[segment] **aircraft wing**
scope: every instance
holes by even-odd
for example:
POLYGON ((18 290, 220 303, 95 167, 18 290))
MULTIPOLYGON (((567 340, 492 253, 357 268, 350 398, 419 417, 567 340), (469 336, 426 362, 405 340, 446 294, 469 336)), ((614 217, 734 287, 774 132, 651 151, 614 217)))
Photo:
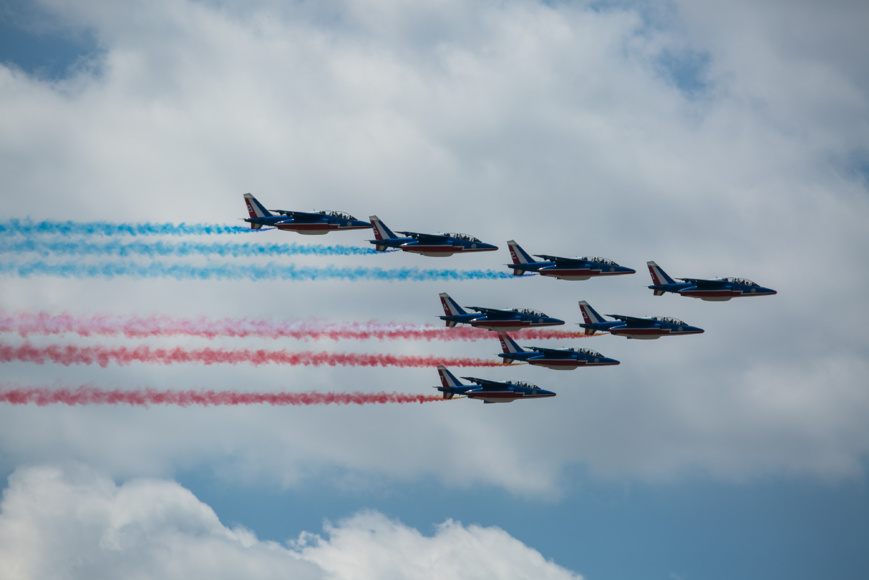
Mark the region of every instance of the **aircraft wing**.
POLYGON ((726 283, 722 280, 707 280, 703 279, 683 278, 678 278, 678 279, 688 283, 694 284, 700 287, 721 287, 726 283))
POLYGON ((640 326, 653 326, 657 321, 644 318, 613 314, 606 315, 614 318, 633 325, 640 326))
POLYGON ((517 312, 510 310, 503 310, 483 307, 469 306, 468 309, 476 311, 486 315, 491 318, 501 318, 505 319, 509 318, 513 318, 517 316, 517 312))
POLYGON ((281 210, 269 210, 271 212, 286 216, 297 222, 318 222, 323 221, 327 217, 324 215, 319 213, 305 212, 281 210))
POLYGON ((431 234, 403 231, 396 232, 416 239, 421 243, 426 244, 434 244, 443 243, 451 239, 447 236, 438 234, 431 234))
POLYGON ((478 385, 485 390, 502 390, 506 387, 505 383, 501 382, 482 379, 471 377, 461 377, 464 379, 472 382, 478 385))
POLYGON ((532 347, 524 347, 529 349, 551 357, 572 358, 573 353, 566 351, 562 349, 553 349, 541 347, 532 347))
POLYGON ((545 260, 554 262, 558 267, 580 267, 588 265, 589 261, 573 258, 565 258, 556 256, 544 255, 534 255, 537 257, 542 258, 545 260))

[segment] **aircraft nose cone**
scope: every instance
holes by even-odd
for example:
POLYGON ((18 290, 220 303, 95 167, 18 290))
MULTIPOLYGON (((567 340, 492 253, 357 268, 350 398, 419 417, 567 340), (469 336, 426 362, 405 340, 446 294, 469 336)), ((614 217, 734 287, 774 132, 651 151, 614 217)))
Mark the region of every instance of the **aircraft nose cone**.
POLYGON ((635 274, 636 272, 637 271, 631 268, 623 267, 623 272, 626 274, 635 274))

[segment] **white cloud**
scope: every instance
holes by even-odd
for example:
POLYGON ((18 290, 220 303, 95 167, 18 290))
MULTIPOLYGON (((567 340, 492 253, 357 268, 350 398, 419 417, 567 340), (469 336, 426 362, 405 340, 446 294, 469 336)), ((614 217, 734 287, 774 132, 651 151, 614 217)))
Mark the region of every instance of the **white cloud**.
POLYGON ((175 482, 150 479, 131 480, 121 485, 78 464, 61 468, 49 466, 22 468, 13 473, 0 505, 0 566, 5 580, 135 578, 187 579, 192 577, 225 578, 371 579, 396 578, 524 578, 579 579, 576 575, 542 558, 540 554, 497 528, 467 527, 450 520, 438 527, 434 536, 426 537, 413 529, 374 513, 361 514, 326 528, 326 538, 306 533, 288 547, 260 540, 243 528, 225 528, 211 509, 175 482))
POLYGON ((450 520, 438 526, 434 535, 429 537, 374 512, 357 515, 341 522, 336 526, 327 526, 328 539, 304 534, 296 544, 305 559, 318 564, 329 573, 339 578, 393 578, 397 579, 452 578, 574 578, 578 576, 546 560, 536 551, 529 548, 502 530, 473 525, 469 526, 450 520))

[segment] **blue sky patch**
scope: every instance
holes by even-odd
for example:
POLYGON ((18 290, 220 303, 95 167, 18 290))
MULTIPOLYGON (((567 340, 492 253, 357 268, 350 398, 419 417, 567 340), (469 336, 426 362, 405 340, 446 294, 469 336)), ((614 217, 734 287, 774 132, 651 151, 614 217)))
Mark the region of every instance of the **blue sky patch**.
POLYGON ((0 61, 3 65, 20 69, 27 74, 48 80, 57 81, 70 77, 83 67, 91 67, 101 51, 93 31, 71 27, 67 24, 27 3, 10 2, 0 6, 0 61))
POLYGON ((707 73, 711 59, 708 53, 689 50, 664 50, 658 59, 658 64, 664 77, 689 98, 696 98, 709 90, 710 86, 707 73))
POLYGON ((788 478, 775 478, 742 484, 714 482, 701 478, 671 484, 617 483, 594 480, 580 468, 572 470, 567 496, 555 502, 542 498, 523 498, 484 484, 460 490, 429 482, 377 486, 373 489, 341 490, 322 482, 341 479, 341 473, 284 491, 267 486, 237 486, 215 478, 207 469, 185 471, 176 480, 215 510, 224 525, 240 524, 254 531, 259 538, 283 542, 304 531, 322 533, 324 518, 334 523, 364 510, 375 510, 429 535, 437 525, 452 517, 466 525, 497 526, 556 563, 590 578, 630 579, 639 577, 728 579, 735 578, 857 577, 869 571, 869 557, 860 540, 869 534, 869 504, 860 481, 835 485, 788 478))

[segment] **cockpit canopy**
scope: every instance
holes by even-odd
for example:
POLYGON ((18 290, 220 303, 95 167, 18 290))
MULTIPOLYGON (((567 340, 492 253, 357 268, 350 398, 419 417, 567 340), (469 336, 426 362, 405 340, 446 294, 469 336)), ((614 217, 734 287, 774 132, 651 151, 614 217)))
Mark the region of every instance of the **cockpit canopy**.
POLYGON ((522 381, 507 381, 507 384, 538 390, 541 390, 541 388, 535 385, 522 381))
POLYGON ((333 217, 350 220, 357 220, 354 216, 344 212, 332 210, 324 210, 317 213, 333 217))
POLYGON ((454 238, 466 241, 471 242, 481 243, 481 240, 467 234, 461 233, 446 233, 442 235, 445 235, 454 238))
POLYGON ((600 257, 581 257, 580 260, 600 263, 608 265, 616 266, 619 265, 615 262, 606 258, 600 257))
POLYGON ((601 353, 585 348, 570 348, 571 351, 583 354, 594 357, 604 357, 601 353))
POLYGON ((514 308, 513 311, 522 314, 539 317, 540 318, 548 318, 548 315, 539 311, 534 310, 526 308, 524 309, 518 309, 514 308))
POLYGON ((758 284, 750 280, 743 278, 727 277, 729 278, 723 278, 723 280, 732 283, 750 286, 758 287, 758 284))
POLYGON ((673 318, 671 317, 659 316, 657 317, 653 317, 652 319, 677 325, 688 326, 686 323, 678 319, 673 318))

